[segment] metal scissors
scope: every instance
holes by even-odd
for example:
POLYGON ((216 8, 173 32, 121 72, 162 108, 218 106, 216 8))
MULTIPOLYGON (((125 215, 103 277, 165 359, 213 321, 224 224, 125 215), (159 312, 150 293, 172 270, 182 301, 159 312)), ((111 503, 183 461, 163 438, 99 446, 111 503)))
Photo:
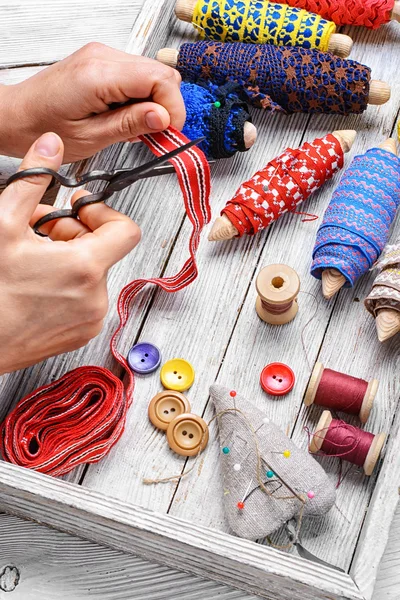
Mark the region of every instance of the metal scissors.
POLYGON ((94 170, 77 177, 66 177, 51 169, 42 167, 27 169, 13 174, 7 181, 7 186, 15 181, 34 175, 50 175, 63 186, 70 188, 79 187, 94 181, 106 181, 107 185, 99 192, 81 198, 76 201, 71 209, 62 209, 54 211, 44 216, 35 223, 33 227, 34 232, 43 237, 48 237, 39 230, 44 224, 56 219, 69 217, 79 219, 79 211, 82 207, 104 201, 111 197, 114 193, 122 190, 139 180, 175 172, 173 165, 164 164, 169 160, 204 140, 205 138, 201 137, 186 144, 160 157, 154 159, 138 167, 131 169, 119 169, 110 171, 100 170, 94 170))

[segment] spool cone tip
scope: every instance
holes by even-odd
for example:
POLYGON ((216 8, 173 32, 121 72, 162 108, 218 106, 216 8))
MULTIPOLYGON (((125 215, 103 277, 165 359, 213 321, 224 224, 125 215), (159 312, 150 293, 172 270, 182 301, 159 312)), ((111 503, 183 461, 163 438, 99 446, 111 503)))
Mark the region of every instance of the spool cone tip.
POLYGON ((342 288, 346 281, 345 277, 341 274, 338 270, 330 268, 323 271, 322 276, 322 289, 323 295, 326 299, 330 299, 332 297, 342 288))
POLYGON ((357 130, 337 130, 332 133, 338 140, 341 144, 344 153, 349 152, 353 145, 357 134, 357 130))
POLYGON ((400 312, 390 309, 383 309, 378 312, 376 319, 376 326, 378 338, 380 342, 384 342, 400 332, 400 312))
POLYGON ((218 217, 213 225, 208 237, 208 241, 220 241, 232 239, 238 235, 238 231, 232 224, 228 218, 224 215, 220 216, 222 217, 218 217))
POLYGON ((396 155, 397 155, 397 148, 395 139, 391 138, 388 138, 388 139, 381 143, 378 147, 382 149, 384 149, 396 155))

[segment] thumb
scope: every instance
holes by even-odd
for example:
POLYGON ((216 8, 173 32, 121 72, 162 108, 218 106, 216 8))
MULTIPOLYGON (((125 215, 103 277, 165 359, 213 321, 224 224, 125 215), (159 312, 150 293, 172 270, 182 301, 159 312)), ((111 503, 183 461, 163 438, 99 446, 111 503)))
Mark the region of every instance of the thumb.
MULTIPOLYGON (((2 214, 8 216, 10 221, 17 224, 28 224, 30 219, 47 188, 51 180, 51 176, 43 175, 33 175, 26 178, 18 180, 10 184, 0 196, 0 209, 2 214)), ((54 133, 45 133, 32 145, 19 167, 18 171, 38 167, 46 167, 57 171, 61 166, 63 155, 63 143, 60 137, 54 133)))
POLYGON ((170 116, 167 110, 162 106, 153 102, 141 102, 114 110, 99 114, 90 118, 89 136, 92 138, 93 143, 102 148, 115 143, 128 141, 141 135, 158 132, 167 129, 170 124, 170 116))

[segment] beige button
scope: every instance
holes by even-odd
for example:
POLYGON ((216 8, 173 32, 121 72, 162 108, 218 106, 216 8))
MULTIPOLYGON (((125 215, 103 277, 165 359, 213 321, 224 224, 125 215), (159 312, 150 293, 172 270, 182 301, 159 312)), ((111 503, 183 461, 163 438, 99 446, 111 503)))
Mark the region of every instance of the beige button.
POLYGON ((207 445, 209 437, 208 427, 205 421, 200 417, 194 414, 186 413, 179 416, 170 422, 167 431, 167 440, 170 448, 178 454, 184 456, 194 456, 204 449, 207 445))
POLYGON ((170 422, 178 416, 184 413, 189 413, 191 409, 190 404, 186 397, 180 392, 170 390, 166 390, 154 396, 149 405, 148 410, 149 419, 156 428, 163 430, 167 430, 170 422))

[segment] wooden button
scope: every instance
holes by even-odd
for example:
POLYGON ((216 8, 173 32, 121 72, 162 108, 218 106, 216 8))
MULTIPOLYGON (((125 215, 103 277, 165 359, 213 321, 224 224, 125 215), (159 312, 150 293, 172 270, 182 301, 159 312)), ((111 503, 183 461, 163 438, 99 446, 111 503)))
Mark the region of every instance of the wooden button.
POLYGON ((167 430, 167 440, 170 448, 178 454, 184 456, 195 456, 207 446, 209 435, 208 427, 205 421, 197 415, 187 413, 182 414, 171 421, 167 430))
POLYGON ((189 413, 191 409, 190 404, 186 397, 179 392, 167 390, 160 393, 153 397, 148 408, 148 413, 151 423, 157 428, 161 430, 167 430, 169 423, 178 416, 184 413, 189 413))

